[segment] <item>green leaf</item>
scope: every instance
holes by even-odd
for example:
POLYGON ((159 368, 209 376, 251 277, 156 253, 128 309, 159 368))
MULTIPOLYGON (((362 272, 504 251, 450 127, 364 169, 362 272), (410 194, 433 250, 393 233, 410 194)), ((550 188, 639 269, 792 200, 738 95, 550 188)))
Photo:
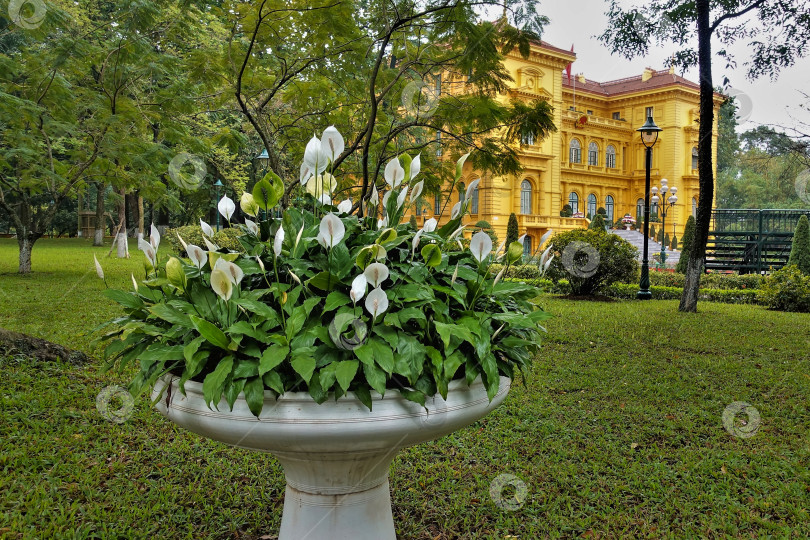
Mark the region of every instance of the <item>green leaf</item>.
POLYGON ((264 401, 264 384, 261 377, 255 377, 247 381, 244 386, 244 393, 245 399, 251 412, 258 418, 263 407, 264 401))
POLYGON ((339 361, 336 366, 335 373, 338 383, 344 391, 348 391, 350 385, 359 367, 359 362, 353 360, 339 361))
POLYGON ((393 228, 387 228, 382 231, 376 240, 375 244, 384 244, 392 241, 397 238, 397 231, 393 228))
POLYGON ((481 363, 486 379, 486 384, 487 394, 491 402, 497 393, 499 386, 499 376, 496 359, 491 353, 482 359, 481 363))
POLYGON ((388 374, 392 373, 395 365, 393 352, 389 345, 377 338, 372 337, 366 343, 354 350, 354 352, 358 359, 366 365, 372 365, 377 364, 388 374))
POLYGON ((373 364, 369 364, 363 363, 363 370, 367 381, 370 386, 381 395, 385 394, 387 380, 386 373, 378 367, 373 364))
POLYGON ((355 389, 355 393, 358 399, 371 411, 372 409, 372 400, 370 392, 367 386, 361 385, 355 389))
POLYGON ((103 292, 106 296, 125 307, 133 309, 140 309, 145 306, 144 302, 137 296, 135 294, 113 289, 105 289, 103 292))
POLYGON ((287 321, 286 334, 287 338, 290 342, 298 333, 302 329, 307 317, 307 311, 301 306, 294 309, 292 314, 287 321))
POLYGON ((279 320, 278 312, 263 302, 248 298, 240 298, 235 300, 236 305, 243 307, 246 310, 270 321, 274 321, 274 326, 278 324, 279 320))
POLYGON ((230 342, 226 335, 217 327, 211 323, 194 315, 189 315, 190 318, 197 331, 211 343, 217 347, 228 350, 230 342))
POLYGON ((335 375, 336 363, 332 363, 325 366, 319 370, 319 382, 322 389, 328 392, 336 381, 336 373, 335 375))
POLYGON ((178 345, 170 346, 159 344, 161 345, 153 345, 139 355, 139 360, 142 362, 153 363, 184 359, 183 348, 184 350, 184 345, 178 345))
POLYGON ((204 337, 200 336, 185 345, 183 350, 184 356, 188 366, 192 359, 195 354, 204 341, 206 341, 204 337))
POLYGON ((323 271, 306 281, 307 285, 324 291, 333 291, 340 283, 339 278, 327 271, 323 271))
POLYGON ((203 383, 203 392, 206 403, 210 408, 212 402, 217 404, 221 397, 225 383, 233 368, 233 356, 228 356, 219 362, 215 370, 207 375, 203 383))
POLYGON ((473 345, 476 343, 475 339, 468 329, 463 326, 455 324, 448 324, 434 321, 435 326, 445 346, 445 354, 450 354, 455 347, 451 348, 451 338, 456 337, 473 345))
POLYGON ((260 359, 258 372, 259 376, 263 376, 268 372, 272 370, 283 362, 286 358, 290 350, 288 346, 272 345, 264 350, 260 359))
POLYGON ((235 362, 235 366, 233 370, 232 376, 234 380, 247 378, 256 376, 258 373, 259 361, 251 359, 237 359, 235 362))
POLYGON ((457 349, 453 354, 448 357, 444 362, 444 375, 447 380, 452 380, 456 372, 461 365, 465 363, 466 359, 462 353, 457 349))
POLYGON ((292 359, 291 364, 292 368, 301 376, 303 380, 309 384, 312 378, 312 375, 316 366, 316 362, 314 358, 310 356, 298 356, 292 359))
POLYGON ((426 359, 426 351, 424 345, 417 340, 414 336, 403 334, 400 338, 397 350, 399 354, 396 355, 394 372, 406 376, 412 384, 414 383, 422 372, 425 359, 426 359))
POLYGON ((348 295, 340 291, 333 291, 327 295, 325 305, 323 311, 325 313, 332 311, 342 306, 346 306, 351 304, 351 300, 348 295))
POLYGON ((284 391, 284 386, 279 373, 274 371, 270 371, 262 376, 262 379, 265 385, 273 390, 278 394, 282 394, 284 391))
POLYGON ((421 254, 425 262, 426 266, 432 267, 436 267, 440 264, 442 259, 442 255, 441 250, 437 244, 427 244, 421 249, 421 254))
POLYGON ((403 388, 399 390, 401 395, 408 400, 419 404, 424 407, 425 405, 426 398, 425 394, 417 390, 403 388))
POLYGON ((457 160, 455 171, 455 181, 457 182, 461 178, 464 164, 467 158, 469 157, 470 153, 466 153, 457 160))
POLYGON ((194 328, 189 317, 189 316, 166 304, 156 304, 149 307, 149 312, 155 316, 174 325, 181 326, 187 328, 194 328))

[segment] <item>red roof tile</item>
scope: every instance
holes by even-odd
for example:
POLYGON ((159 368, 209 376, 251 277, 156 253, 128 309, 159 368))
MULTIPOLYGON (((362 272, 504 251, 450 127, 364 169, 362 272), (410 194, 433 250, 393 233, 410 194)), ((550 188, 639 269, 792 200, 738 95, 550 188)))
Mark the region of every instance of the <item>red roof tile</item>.
POLYGON ((599 94, 605 96, 610 96, 644 90, 651 90, 673 85, 680 85, 699 91, 699 85, 678 75, 672 74, 667 70, 653 71, 650 79, 643 81, 641 75, 633 77, 601 83, 586 79, 585 84, 578 81, 574 84, 575 77, 569 80, 564 72, 562 81, 564 88, 574 88, 599 94))

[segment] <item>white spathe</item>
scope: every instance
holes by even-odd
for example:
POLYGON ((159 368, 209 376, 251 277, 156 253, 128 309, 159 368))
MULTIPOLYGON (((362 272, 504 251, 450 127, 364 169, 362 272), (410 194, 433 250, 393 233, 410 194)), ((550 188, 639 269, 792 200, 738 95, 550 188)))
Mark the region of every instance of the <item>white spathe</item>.
POLYGON ((210 225, 205 222, 200 218, 200 224, 203 234, 209 238, 213 237, 214 233, 214 232, 210 225))
POLYGON ((186 247, 186 252, 194 265, 200 270, 207 262, 208 258, 205 252, 199 247, 193 244, 188 244, 186 247))
POLYGON ((393 189, 398 187, 404 179, 405 172, 397 157, 396 157, 389 161, 384 170, 384 177, 387 184, 393 189))
POLYGON ((381 287, 377 287, 368 294, 366 298, 365 305, 366 309, 372 316, 375 319, 389 308, 389 302, 386 294, 381 287))
POLYGON ((373 287, 379 287, 389 276, 389 269, 384 264, 375 262, 368 265, 364 271, 364 274, 368 282, 373 287))
POLYGON ((143 251, 148 261, 154 269, 156 265, 156 253, 152 245, 141 238, 138 241, 138 246, 141 251, 143 251))
POLYGON ((337 205, 337 209, 339 213, 344 214, 350 214, 353 204, 351 199, 346 199, 337 205))
POLYGON ((246 218, 245 221, 245 225, 248 231, 252 234, 258 236, 259 232, 259 230, 258 226, 255 222, 251 220, 246 218))
POLYGON ((227 302, 231 297, 233 290, 233 284, 229 275, 223 270, 218 268, 211 271, 210 282, 213 291, 222 299, 227 302))
POLYGON ((367 280, 364 274, 359 274, 353 281, 351 287, 350 293, 349 295, 353 303, 356 304, 365 294, 367 287, 367 280))
POLYGON ((161 238, 160 234, 158 230, 153 223, 151 225, 149 242, 157 253, 159 246, 161 238))
POLYGON ((328 158, 330 162, 342 154, 345 148, 344 138, 334 126, 330 126, 324 130, 321 140, 321 152, 328 158))
POLYGON ((338 244, 343 238, 345 234, 345 227, 342 221, 333 213, 326 214, 321 221, 319 229, 319 237, 321 237, 325 243, 325 247, 331 248, 338 244))
POLYGON ((492 241, 489 235, 482 231, 480 231, 472 236, 470 243, 470 249, 474 258, 480 263, 487 257, 488 257, 492 250, 492 241))
POLYGON ((102 267, 95 254, 94 255, 95 268, 97 273, 97 274, 100 279, 104 280, 104 273, 102 267))
POLYGON ((410 180, 414 179, 419 173, 421 169, 421 154, 419 154, 411 161, 410 180))
POLYGON ((422 229, 425 233, 429 233, 435 231, 438 222, 435 218, 431 218, 427 220, 426 220, 424 224, 422 229))
POLYGON ((281 254, 282 246, 284 239, 285 234, 284 229, 280 227, 277 232, 274 239, 273 248, 275 257, 277 257, 281 254))
POLYGON ((305 149, 304 160, 305 165, 312 170, 312 174, 318 175, 325 171, 328 165, 328 157, 323 151, 321 141, 314 136, 308 143, 305 149))
POLYGON ((231 217, 235 211, 236 207, 234 201, 227 196, 223 196, 220 200, 218 204, 218 210, 223 216, 226 220, 230 222, 231 217))
POLYGON ((437 395, 428 398, 424 407, 405 399, 394 390, 384 396, 372 391, 372 411, 363 406, 353 393, 320 405, 306 392, 288 392, 276 399, 269 390, 265 391, 264 406, 259 419, 253 416, 242 393, 230 411, 224 396, 217 407, 208 408, 203 395, 201 382, 185 382, 185 395, 178 390, 178 376, 165 375, 156 384, 151 395, 159 412, 180 427, 229 445, 273 454, 283 466, 287 483, 279 540, 324 540, 341 539, 364 540, 396 540, 391 510, 388 477, 391 463, 400 449, 438 438, 469 425, 488 414, 503 402, 510 389, 510 380, 501 376, 498 391, 491 402, 479 377, 470 387, 462 379, 450 382, 446 401, 437 395))

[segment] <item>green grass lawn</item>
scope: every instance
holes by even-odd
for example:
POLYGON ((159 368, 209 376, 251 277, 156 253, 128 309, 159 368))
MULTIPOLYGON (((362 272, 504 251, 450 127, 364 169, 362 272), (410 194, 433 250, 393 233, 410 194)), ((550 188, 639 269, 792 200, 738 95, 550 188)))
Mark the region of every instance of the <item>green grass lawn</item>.
MULTIPOLYGON (((555 316, 547 323, 548 337, 524 388, 517 383, 502 407, 476 424, 443 439, 403 451, 391 467, 392 500, 399 539, 583 537, 587 538, 810 537, 810 315, 770 312, 760 307, 701 303, 699 314, 678 314, 676 301, 580 303, 545 296, 540 303, 555 316), (723 410, 734 401, 746 401, 760 412, 760 427, 751 438, 733 437, 722 425, 723 410), (489 489, 499 475, 512 475, 525 484, 527 496, 518 503, 508 487, 501 498, 520 507, 511 511, 495 504, 489 489)), ((96 395, 107 385, 124 383, 120 376, 100 373, 95 362, 84 367, 13 357, 0 358, 4 375, 0 399, 0 538, 273 538, 279 526, 284 479, 273 457, 230 448, 177 429, 138 399, 132 419, 120 425, 104 419, 95 408, 96 395)), ((93 353, 86 331, 118 311, 101 293, 103 286, 93 270, 92 253, 107 253, 82 241, 51 241, 39 243, 34 249, 34 275, 16 277, 16 245, 11 241, 0 242, 0 326, 34 334, 93 353)), ((129 287, 129 272, 141 273, 142 255, 133 250, 131 261, 100 258, 112 286, 129 287)))

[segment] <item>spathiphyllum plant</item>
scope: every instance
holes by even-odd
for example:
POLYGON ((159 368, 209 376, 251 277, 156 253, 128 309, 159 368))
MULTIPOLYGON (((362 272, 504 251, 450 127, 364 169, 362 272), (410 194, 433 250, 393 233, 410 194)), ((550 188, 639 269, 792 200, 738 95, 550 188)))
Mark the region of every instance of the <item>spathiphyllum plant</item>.
MULTIPOLYGON (((307 192, 303 204, 284 210, 281 219, 268 218, 284 193, 281 179, 271 171, 239 200, 243 213, 251 217, 241 226, 243 253, 230 252, 213 244, 211 227, 201 221, 206 247, 182 243, 188 258, 158 257, 159 234, 154 229, 149 242, 139 244, 147 259, 147 277, 141 282, 133 281, 134 291, 107 290, 106 294, 123 306, 126 315, 111 321, 117 328, 104 336, 108 364, 123 369, 136 362, 137 374, 129 389, 137 395, 169 371, 180 379, 180 389, 187 380, 202 381, 205 400, 214 407, 224 395, 231 408, 241 393, 255 415, 260 415, 266 390, 278 395, 293 391, 307 391, 318 404, 353 392, 369 409, 372 405, 372 393, 400 392, 405 398, 424 405, 427 396, 447 394, 449 381, 465 378, 468 384, 481 377, 490 399, 497 393, 500 375, 512 378, 528 366, 538 347, 542 321, 548 315, 530 302, 540 292, 530 285, 500 280, 504 270, 523 256, 519 242, 493 250, 491 238, 483 231, 473 235, 467 250, 460 244, 468 202, 454 205, 449 222, 438 228, 436 219, 429 219, 418 231, 401 218, 422 192, 419 157, 399 156, 386 164, 384 190, 374 186, 367 200, 356 203, 349 198, 334 206, 330 197, 336 187, 332 159, 343 151, 343 139, 333 127, 308 144, 299 179, 307 192), (497 260, 505 267, 494 277, 488 267, 497 260)), ((219 211, 230 223, 236 204, 226 196, 218 204, 219 211)), ((456 165, 456 182, 460 177, 465 155, 456 165)))

